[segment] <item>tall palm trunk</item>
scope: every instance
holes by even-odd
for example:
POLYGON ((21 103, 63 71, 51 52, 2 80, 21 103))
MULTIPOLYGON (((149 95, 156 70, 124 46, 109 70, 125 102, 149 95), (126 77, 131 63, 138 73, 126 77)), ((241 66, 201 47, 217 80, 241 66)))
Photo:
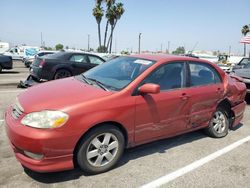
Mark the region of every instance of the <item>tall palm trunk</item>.
MULTIPOLYGON (((109 21, 107 21, 105 31, 104 42, 103 46, 106 46, 107 37, 108 29, 108 25, 109 21)), ((108 46, 107 47, 108 49, 108 46)))
POLYGON ((98 23, 98 30, 99 42, 99 46, 101 49, 101 32, 100 23, 98 23))
POLYGON ((116 26, 117 22, 117 19, 113 25, 111 25, 111 31, 107 46, 109 49, 109 53, 111 53, 112 49, 113 34, 113 32, 116 26))
POLYGON ((109 53, 113 52, 112 51, 112 46, 113 36, 114 26, 112 26, 111 29, 110 42, 109 53))

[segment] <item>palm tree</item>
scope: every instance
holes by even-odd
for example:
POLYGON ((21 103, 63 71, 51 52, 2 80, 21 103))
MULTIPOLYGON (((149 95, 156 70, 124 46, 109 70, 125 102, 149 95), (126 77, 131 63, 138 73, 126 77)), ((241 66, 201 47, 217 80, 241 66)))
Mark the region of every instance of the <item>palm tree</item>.
POLYGON ((101 7, 101 3, 102 1, 100 0, 95 1, 97 2, 96 6, 94 7, 96 8, 94 8, 92 13, 96 20, 98 25, 98 29, 99 43, 99 47, 101 47, 101 30, 100 25, 102 18, 104 14, 103 12, 104 12, 103 8, 101 7))
POLYGON ((115 3, 115 0, 105 0, 106 2, 107 9, 106 12, 106 16, 107 20, 106 24, 105 33, 103 46, 106 46, 107 34, 108 33, 109 19, 111 8, 115 3))
MULTIPOLYGON (((244 25, 241 30, 242 35, 245 36, 250 32, 249 27, 248 25, 244 25)), ((244 42, 244 56, 246 56, 246 45, 244 42)))
POLYGON ((114 30, 116 26, 117 22, 121 17, 124 13, 125 11, 123 7, 123 4, 122 3, 118 3, 111 8, 110 17, 109 16, 110 20, 110 22, 109 20, 111 27, 111 32, 108 44, 107 46, 109 47, 109 52, 110 54, 112 50, 113 34, 114 30))

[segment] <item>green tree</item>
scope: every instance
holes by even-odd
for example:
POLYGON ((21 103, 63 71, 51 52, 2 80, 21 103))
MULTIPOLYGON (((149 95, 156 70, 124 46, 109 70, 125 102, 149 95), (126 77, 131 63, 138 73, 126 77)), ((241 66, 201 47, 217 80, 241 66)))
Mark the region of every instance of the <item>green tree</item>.
MULTIPOLYGON (((244 25, 241 30, 242 35, 245 36, 250 32, 249 27, 248 25, 244 25)), ((246 45, 244 42, 244 56, 246 56, 246 45)))
POLYGON ((104 11, 102 7, 101 6, 101 2, 103 1, 99 0, 99 1, 97 0, 96 2, 96 6, 94 8, 92 13, 95 18, 98 25, 98 31, 99 43, 99 47, 101 47, 101 29, 100 27, 103 15, 104 15, 104 11))
POLYGON ((107 52, 107 48, 104 46, 100 46, 97 48, 97 52, 102 53, 106 53, 107 52))
POLYGON ((171 52, 176 55, 182 54, 185 54, 185 48, 183 47, 178 47, 175 51, 171 52))
POLYGON ((62 45, 64 44, 60 44, 60 43, 56 45, 55 48, 57 50, 62 50, 64 46, 62 45))

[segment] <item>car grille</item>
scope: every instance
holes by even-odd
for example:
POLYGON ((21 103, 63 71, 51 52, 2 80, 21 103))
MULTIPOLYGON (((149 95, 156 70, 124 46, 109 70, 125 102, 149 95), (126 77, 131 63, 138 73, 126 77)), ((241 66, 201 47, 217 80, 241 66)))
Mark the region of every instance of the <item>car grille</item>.
POLYGON ((12 116, 14 119, 18 119, 23 113, 24 111, 20 105, 21 104, 17 103, 13 105, 12 112, 12 116))

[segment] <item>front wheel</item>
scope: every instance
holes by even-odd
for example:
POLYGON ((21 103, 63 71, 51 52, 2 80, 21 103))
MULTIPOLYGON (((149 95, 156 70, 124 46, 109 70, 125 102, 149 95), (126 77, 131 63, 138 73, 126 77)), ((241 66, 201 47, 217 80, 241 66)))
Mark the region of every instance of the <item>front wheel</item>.
POLYGON ((223 108, 219 107, 218 107, 210 121, 209 126, 206 130, 207 134, 212 137, 216 138, 220 138, 225 137, 228 133, 229 125, 229 121, 228 114, 223 108))
POLYGON ((92 174, 96 174, 104 172, 110 170, 118 161, 122 155, 125 146, 125 142, 124 137, 120 130, 114 126, 110 125, 107 125, 91 130, 82 141, 78 150, 77 155, 77 160, 78 164, 82 170, 88 173, 92 174))

